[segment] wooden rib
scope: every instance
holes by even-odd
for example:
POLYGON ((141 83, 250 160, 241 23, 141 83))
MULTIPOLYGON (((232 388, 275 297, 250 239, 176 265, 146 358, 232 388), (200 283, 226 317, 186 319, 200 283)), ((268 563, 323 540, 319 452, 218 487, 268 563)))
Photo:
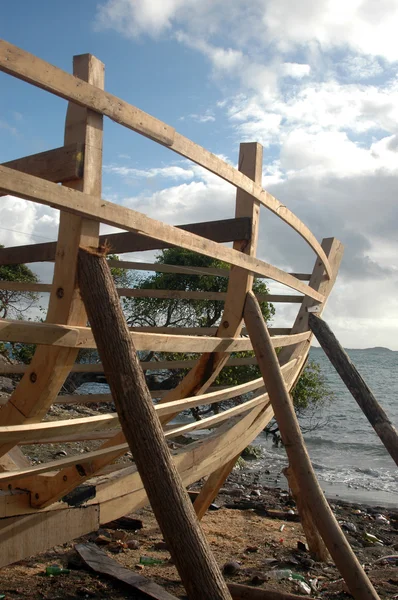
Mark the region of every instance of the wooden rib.
POLYGON ((175 130, 164 123, 116 97, 93 86, 76 80, 73 76, 4 41, 0 41, 0 69, 5 72, 82 106, 98 112, 127 127, 168 147, 175 152, 205 168, 253 197, 293 228, 313 249, 325 266, 326 273, 331 277, 332 272, 325 253, 316 239, 310 231, 292 212, 254 181, 218 157, 179 134, 175 130))
MULTIPOLYGON (((149 271, 171 273, 212 275, 222 277, 229 277, 230 273, 230 269, 223 269, 204 267, 190 267, 159 263, 148 263, 117 260, 108 260, 110 267, 116 267, 127 270, 132 270, 149 271)), ((295 273, 288 273, 300 280, 309 281, 311 274, 295 273)))
MULTIPOLYGON (((144 488, 138 474, 133 467, 128 467, 111 476, 104 477, 96 483, 97 496, 82 509, 76 508, 71 509, 64 503, 58 503, 39 512, 30 506, 30 493, 21 491, 8 494, 0 504, 0 517, 10 517, 0 521, 0 527, 3 543, 0 555, 0 567, 45 550, 55 544, 73 539, 97 529, 100 524, 129 513, 145 505, 147 501, 144 488), (21 532, 15 536, 17 526, 21 532)), ((270 409, 256 409, 236 424, 228 423, 209 436, 205 445, 200 441, 174 454, 176 465, 186 486, 201 478, 226 460, 232 443, 238 453, 264 428, 272 416, 270 409)), ((119 465, 114 465, 115 471, 119 465)))
MULTIPOLYGON (((82 432, 88 432, 105 427, 118 426, 118 417, 116 413, 73 419, 0 427, 0 435, 3 442, 26 443, 39 437, 41 441, 50 439, 55 436, 72 434, 82 432)), ((258 379, 229 388, 166 403, 154 405, 158 416, 168 416, 176 414, 188 409, 203 405, 214 404, 258 390, 264 385, 263 378, 258 379)), ((283 373, 289 372, 297 362, 296 358, 281 368, 283 373)), ((208 420, 202 419, 198 425, 203 425, 208 420)), ((230 414, 226 410, 222 413, 230 414)), ((247 404, 243 403, 238 406, 247 404)))
POLYGON ((59 186, 50 182, 0 166, 0 189, 15 196, 71 212, 82 217, 88 218, 128 230, 137 231, 153 238, 218 259, 262 276, 275 280, 320 302, 323 301, 323 296, 287 273, 276 267, 254 257, 226 247, 196 235, 155 220, 137 211, 103 200, 99 204, 97 198, 85 193, 59 186))
MULTIPOLYGON (((189 369, 197 364, 197 360, 193 359, 177 361, 145 361, 140 364, 144 370, 157 371, 167 369, 171 370, 180 369, 189 369)), ((70 372, 89 373, 104 373, 102 363, 78 363, 73 365, 70 372)), ((7 366, 3 364, 0 364, 0 374, 18 374, 25 373, 28 369, 29 365, 20 364, 7 366)), ((253 357, 241 358, 230 358, 226 363, 227 366, 235 366, 252 365, 256 364, 256 360, 254 356, 253 357)))
POLYGON ((83 174, 84 148, 83 144, 73 143, 68 145, 3 163, 4 166, 23 172, 57 183, 62 183, 82 178, 83 174))
MULTIPOLYGON (((77 349, 38 346, 25 374, 7 403, 0 411, 0 425, 11 425, 23 422, 27 419, 31 421, 40 421, 58 394, 77 357, 77 349)), ((84 308, 76 287, 76 258, 79 245, 92 246, 98 245, 99 224, 97 220, 91 221, 85 218, 61 211, 56 257, 53 280, 53 291, 51 295, 46 320, 50 323, 85 325, 87 321, 84 308)), ((103 119, 101 115, 70 104, 66 116, 64 144, 81 143, 85 146, 83 179, 69 182, 69 194, 87 193, 92 198, 93 206, 101 203, 102 158, 102 131, 103 119)), ((84 78, 100 88, 104 86, 104 65, 97 59, 89 54, 74 57, 73 65, 74 73, 73 78, 78 86, 84 78)), ((12 445, 0 444, 0 457, 10 450, 12 445)), ((8 169, 18 177, 30 177, 36 181, 45 181, 40 179, 8 169)), ((67 191, 66 187, 47 182, 56 190, 67 191)))
MULTIPOLYGON (((13 342, 34 343, 38 344, 74 348, 88 348, 92 349, 96 347, 95 341, 90 328, 67 325, 54 325, 50 323, 5 320, 1 319, 0 324, 0 337, 1 341, 13 342)), ((132 331, 131 336, 137 350, 152 350, 160 352, 200 353, 205 352, 225 352, 229 353, 241 351, 247 351, 252 349, 251 343, 248 338, 226 338, 199 336, 191 336, 144 333, 132 331)), ((298 343, 307 340, 310 335, 310 331, 284 336, 275 336, 271 339, 275 347, 281 347, 298 343)))
MULTIPOLYGON (((212 301, 226 301, 227 292, 211 292, 193 291, 150 289, 124 288, 117 288, 119 296, 124 297, 171 299, 205 300, 212 301)), ((0 290, 15 291, 40 292, 43 293, 52 291, 52 285, 40 283, 29 283, 9 281, 0 281, 0 290)), ((304 297, 297 295, 285 295, 257 294, 256 297, 261 302, 284 303, 301 303, 304 297)))
POLYGON ((171 273, 183 274, 212 276, 225 277, 229 277, 229 269, 214 268, 208 267, 190 267, 179 265, 175 265, 159 263, 151 263, 135 262, 119 260, 108 260, 109 266, 127 270, 154 271, 154 272, 171 273))
POLYGON ((90 441, 105 440, 111 438, 122 430, 115 428, 114 429, 79 433, 60 435, 48 438, 44 440, 40 438, 23 442, 19 442, 19 446, 28 445, 38 445, 65 443, 72 443, 80 441, 90 441))
MULTIPOLYGON (((130 329, 133 331, 139 331, 151 333, 165 333, 173 335, 175 334, 188 335, 216 335, 218 327, 167 327, 135 326, 130 329)), ((289 335, 291 331, 291 328, 275 328, 271 327, 269 330, 271 335, 289 335)), ((246 329, 242 328, 241 334, 246 336, 246 329)))
MULTIPOLYGON (((216 242, 221 243, 237 240, 247 240, 250 236, 250 218, 238 218, 181 225, 175 226, 179 229, 193 233, 216 242)), ((48 243, 33 244, 8 248, 0 248, 0 264, 13 264, 54 261, 56 253, 56 242, 46 242, 48 243)), ((112 252, 120 254, 130 252, 135 252, 168 248, 169 244, 152 239, 135 232, 125 232, 100 236, 100 244, 108 243, 112 252)))
POLYGON ((0 39, 0 66, 1 70, 85 108, 107 116, 113 120, 145 136, 155 140, 169 147, 173 142, 175 129, 122 100, 95 86, 80 80, 75 77, 32 55, 0 39))

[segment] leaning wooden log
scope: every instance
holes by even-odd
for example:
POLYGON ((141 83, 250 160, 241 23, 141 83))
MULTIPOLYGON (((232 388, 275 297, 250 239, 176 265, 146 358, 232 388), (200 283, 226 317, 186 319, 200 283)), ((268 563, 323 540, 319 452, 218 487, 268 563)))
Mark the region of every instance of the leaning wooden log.
POLYGON ((328 551, 315 525, 313 518, 311 509, 303 499, 303 495, 300 489, 293 471, 290 466, 283 470, 283 472, 288 481, 289 486, 297 506, 301 522, 308 545, 311 556, 317 561, 328 562, 330 558, 328 551))
POLYGON ((342 347, 326 322, 311 312, 309 315, 309 325, 315 336, 339 375, 374 429, 395 463, 398 465, 398 435, 397 431, 376 399, 372 392, 358 371, 348 355, 342 347))
POLYGON ((254 295, 248 292, 244 313, 245 322, 270 399, 292 470, 299 486, 303 499, 312 510, 314 521, 336 565, 347 584, 352 595, 358 600, 380 600, 378 595, 357 559, 339 526, 327 502, 315 475, 294 410, 293 404, 286 388, 276 353, 272 346, 269 334, 258 303, 254 295))
POLYGON ((189 598, 200 598, 204 600, 226 600, 231 598, 223 578, 198 521, 191 502, 185 490, 169 450, 146 383, 120 304, 118 295, 104 253, 80 249, 78 259, 78 279, 82 297, 116 406, 122 428, 128 442, 154 512, 189 598))

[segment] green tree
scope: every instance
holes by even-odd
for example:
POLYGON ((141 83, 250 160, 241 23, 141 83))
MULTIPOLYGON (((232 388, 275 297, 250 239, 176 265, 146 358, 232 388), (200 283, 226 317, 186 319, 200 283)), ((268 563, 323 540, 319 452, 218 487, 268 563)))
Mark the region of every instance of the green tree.
MULTIPOLYGON (((217 300, 196 300, 176 298, 161 299, 157 298, 132 298, 124 298, 123 305, 127 320, 130 326, 170 327, 217 327, 223 314, 224 302, 217 300)), ((157 273, 135 274, 130 282, 135 288, 144 289, 219 292, 227 292, 228 278, 215 275, 201 274, 157 273)), ((330 393, 320 373, 318 365, 310 361, 292 392, 298 416, 302 416, 329 398, 330 393)), ((155 261, 160 264, 175 265, 194 268, 228 269, 228 265, 218 260, 179 248, 171 248, 162 251, 155 261)), ((245 366, 225 366, 215 381, 215 385, 237 385, 261 376, 257 364, 245 366)), ((146 374, 150 389, 173 388, 187 374, 188 368, 164 372, 157 376, 146 374)), ((154 371, 156 371, 156 361, 165 360, 181 360, 181 354, 148 352, 140 357, 146 361, 154 360, 154 371)), ((265 320, 270 323, 275 313, 274 305, 262 301, 260 305, 265 320)), ((252 290, 257 294, 266 294, 269 290, 263 281, 255 278, 252 290)), ((211 410, 218 410, 218 404, 210 407, 201 407, 193 412, 197 418, 211 410)), ((234 357, 244 357, 253 356, 253 352, 240 352, 232 355, 234 357)), ((198 354, 185 354, 184 358, 199 358, 198 354)))
MULTIPOLYGON (((21 318, 31 308, 38 302, 38 294, 33 292, 6 290, 0 290, 0 318, 21 318)), ((30 270, 25 264, 18 264, 16 265, 0 265, 0 281, 18 282, 27 283, 38 283, 37 275, 30 270)), ((5 246, 0 245, 1 248, 5 246)))

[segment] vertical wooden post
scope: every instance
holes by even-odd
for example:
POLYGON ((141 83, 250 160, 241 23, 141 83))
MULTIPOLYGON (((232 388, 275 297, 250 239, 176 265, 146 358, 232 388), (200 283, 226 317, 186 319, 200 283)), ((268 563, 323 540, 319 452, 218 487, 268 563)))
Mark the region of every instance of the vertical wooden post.
MULTIPOLYGON (((58 394, 75 361, 78 350, 43 346, 38 346, 30 365, 8 402, 0 412, 0 425, 8 425, 40 421, 58 394)), ((78 217, 68 212, 61 212, 52 291, 47 316, 47 322, 63 324, 86 325, 86 316, 83 304, 76 290, 76 275, 77 255, 79 244, 98 245, 99 223, 91 220, 78 217)), ((103 116, 69 102, 65 126, 64 145, 76 142, 85 144, 83 180, 69 182, 67 186, 98 197, 98 203, 101 199, 102 165, 102 134, 103 116)), ((79 56, 75 56, 73 62, 73 72, 75 76, 103 89, 104 85, 104 64, 93 56, 86 54, 79 56)), ((13 444, 1 444, 0 449, 0 458, 12 448, 13 444)))
POLYGON ((117 409, 124 434, 128 442, 153 510, 189 597, 204 600, 230 600, 230 594, 199 523, 169 450, 146 383, 120 304, 119 298, 105 256, 81 249, 79 253, 78 266, 78 278, 81 292, 98 350, 117 409))
POLYGON ((374 588, 363 570, 339 526, 325 498, 314 473, 312 466, 295 413, 291 399, 287 391, 276 353, 272 345, 271 339, 262 315, 260 307, 253 293, 248 291, 244 314, 245 322, 271 402, 291 467, 298 484, 303 501, 309 506, 312 511, 314 521, 338 569, 345 580, 352 595, 358 600, 380 600, 374 588))
POLYGON ((398 436, 397 431, 365 382, 348 355, 342 347, 326 322, 314 314, 309 314, 309 325, 321 346, 338 373, 372 426, 392 458, 398 467, 398 436))
MULTIPOLYGON (((247 292, 252 289, 253 277, 248 271, 232 266, 230 274, 224 311, 220 326, 217 333, 218 337, 238 336, 242 327, 243 315, 243 309, 247 292)), ((238 241, 234 242, 233 248, 254 257, 257 251, 260 208, 259 202, 243 191, 238 189, 236 193, 236 202, 235 217, 251 217, 251 237, 249 241, 238 241)), ((202 518, 236 463, 237 457, 225 465, 221 467, 210 475, 195 501, 194 505, 198 518, 202 518)), ((241 143, 239 155, 239 170, 261 186, 262 180, 263 147, 257 143, 241 143)), ((217 354, 213 363, 214 368, 211 377, 207 376, 206 389, 214 380, 224 365, 228 356, 217 354)), ((202 387, 197 393, 202 393, 206 388, 202 387)))

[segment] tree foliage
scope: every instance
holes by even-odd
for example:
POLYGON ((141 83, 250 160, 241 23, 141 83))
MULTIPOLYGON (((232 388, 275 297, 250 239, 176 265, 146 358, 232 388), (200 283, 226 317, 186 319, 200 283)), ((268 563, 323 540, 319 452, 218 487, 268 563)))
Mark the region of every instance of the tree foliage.
MULTIPOLYGON (((38 293, 24 291, 0 290, 0 318, 21 318, 31 307, 38 302, 38 293)), ((38 282, 37 276, 24 264, 16 265, 0 265, 0 281, 4 281, 28 283, 34 283, 38 282)), ((0 247, 4 247, 2 244, 0 247)))

